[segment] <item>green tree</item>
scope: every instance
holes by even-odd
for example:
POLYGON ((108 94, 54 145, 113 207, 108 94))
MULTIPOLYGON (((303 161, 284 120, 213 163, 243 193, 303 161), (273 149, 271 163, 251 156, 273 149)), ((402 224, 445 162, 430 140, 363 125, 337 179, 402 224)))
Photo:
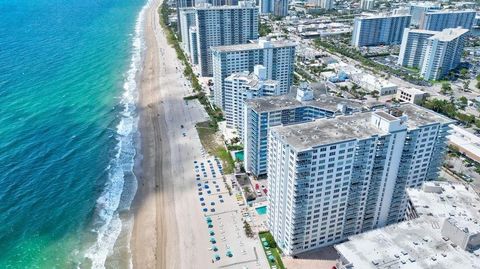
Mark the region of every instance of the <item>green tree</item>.
POLYGON ((259 23, 259 35, 262 36, 266 36, 272 32, 272 30, 270 26, 264 23, 259 23))
POLYGON ((462 96, 458 99, 459 105, 462 108, 460 109, 464 109, 468 104, 468 99, 464 96, 462 96))
POLYGON ((464 79, 466 79, 468 74, 468 69, 464 68, 463 67, 460 71, 460 76, 464 79))
POLYGON ((455 118, 457 113, 457 112, 456 108, 454 104, 445 100, 436 99, 432 99, 425 102, 424 106, 427 108, 439 113, 447 116, 451 118, 455 118))
POLYGON ((443 82, 441 88, 440 93, 445 95, 446 94, 452 91, 450 83, 446 82, 443 82))

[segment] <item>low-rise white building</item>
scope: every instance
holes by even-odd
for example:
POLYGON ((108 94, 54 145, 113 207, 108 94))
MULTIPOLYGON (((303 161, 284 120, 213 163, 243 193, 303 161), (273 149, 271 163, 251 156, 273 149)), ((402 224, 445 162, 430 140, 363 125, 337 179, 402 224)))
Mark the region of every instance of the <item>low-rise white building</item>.
POLYGON ((448 143, 453 146, 457 148, 463 154, 469 158, 477 162, 480 162, 480 137, 468 131, 461 127, 454 125, 448 137, 448 143))
POLYGON ((401 87, 403 88, 398 88, 397 91, 396 97, 398 101, 402 102, 406 102, 419 105, 423 102, 424 99, 426 94, 425 92, 415 88, 405 88, 401 87))
POLYGON ((336 268, 341 269, 369 269, 392 268, 404 269, 443 268, 480 268, 480 209, 480 198, 472 189, 460 184, 453 184, 445 182, 429 182, 424 184, 423 189, 408 189, 409 204, 408 221, 386 227, 350 237, 349 241, 335 246, 340 256, 336 268))
POLYGON ((397 85, 386 80, 381 78, 376 77, 370 74, 361 73, 357 73, 349 76, 350 79, 361 87, 368 92, 378 91, 379 95, 383 96, 384 95, 389 95, 396 94, 398 87, 397 85))

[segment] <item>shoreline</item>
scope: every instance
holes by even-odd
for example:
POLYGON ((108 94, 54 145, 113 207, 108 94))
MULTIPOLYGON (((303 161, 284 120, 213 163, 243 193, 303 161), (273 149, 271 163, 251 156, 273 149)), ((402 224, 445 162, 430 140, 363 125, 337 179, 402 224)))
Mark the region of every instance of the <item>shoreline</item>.
POLYGON ((200 206, 195 176, 194 161, 206 161, 195 125, 210 118, 198 100, 187 101, 182 98, 193 93, 188 81, 183 75, 183 66, 177 57, 175 49, 169 45, 165 34, 160 25, 158 9, 163 0, 152 0, 146 11, 143 30, 145 46, 143 68, 139 78, 139 96, 137 108, 139 119, 138 129, 140 135, 138 157, 134 171, 137 175, 138 187, 132 206, 134 222, 130 244, 133 268, 182 269, 212 268, 212 252, 210 238, 205 221, 205 214, 200 206))
POLYGON ((151 98, 155 96, 155 90, 159 84, 159 61, 158 48, 153 27, 157 23, 155 14, 162 1, 153 0, 146 3, 146 8, 143 20, 143 40, 145 47, 142 64, 142 70, 138 77, 138 95, 137 108, 139 120, 138 125, 138 139, 136 143, 137 155, 135 159, 135 163, 134 172, 137 178, 137 190, 132 203, 132 213, 134 222, 130 238, 131 264, 134 268, 159 268, 157 258, 158 208, 157 209, 158 198, 155 191, 158 187, 155 170, 155 165, 161 163, 161 154, 156 154, 153 149, 157 146, 159 141, 154 141, 161 135, 158 129, 153 126, 154 117, 159 117, 161 110, 160 106, 156 106, 151 98))

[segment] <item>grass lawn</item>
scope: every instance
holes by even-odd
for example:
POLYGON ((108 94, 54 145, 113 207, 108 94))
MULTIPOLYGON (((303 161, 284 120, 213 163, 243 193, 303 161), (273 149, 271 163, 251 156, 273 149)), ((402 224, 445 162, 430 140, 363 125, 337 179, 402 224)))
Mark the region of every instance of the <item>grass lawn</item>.
MULTIPOLYGON (((275 265, 277 269, 285 269, 285 267, 281 258, 280 250, 278 247, 268 247, 268 250, 263 244, 263 242, 271 242, 273 241, 273 236, 269 233, 271 232, 261 232, 260 234, 259 232, 260 241, 261 239, 263 249, 266 255, 270 268, 275 265), (271 261, 268 257, 269 255, 273 255, 275 259, 275 261, 271 261), (267 250, 271 252, 271 254, 267 254, 267 250)), ((276 246, 276 242, 275 245, 276 246)))
POLYGON ((222 160, 222 164, 224 173, 227 174, 233 173, 234 165, 234 161, 230 154, 224 146, 221 140, 221 138, 216 125, 210 121, 205 122, 197 123, 196 128, 200 138, 202 145, 208 153, 217 157, 222 160))

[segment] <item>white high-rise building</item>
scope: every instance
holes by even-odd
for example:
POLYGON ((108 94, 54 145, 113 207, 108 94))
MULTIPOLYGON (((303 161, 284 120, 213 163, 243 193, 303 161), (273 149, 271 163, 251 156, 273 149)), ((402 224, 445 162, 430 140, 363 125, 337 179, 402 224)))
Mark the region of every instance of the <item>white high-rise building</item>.
POLYGON ((375 1, 373 0, 361 0, 360 3, 360 8, 363 10, 370 10, 374 8, 375 1))
POLYGON ((321 118, 333 117, 337 115, 345 115, 364 110, 364 103, 337 97, 326 95, 323 88, 327 86, 319 84, 315 84, 313 88, 309 85, 305 83, 301 83, 298 87, 294 86, 289 94, 285 95, 270 97, 263 97, 247 100, 245 101, 244 110, 244 129, 243 133, 244 153, 244 166, 247 171, 258 177, 265 177, 267 173, 268 140, 269 128, 284 124, 297 124, 321 118))
POLYGON ((442 78, 448 74, 450 70, 454 69, 459 65, 463 52, 466 35, 469 31, 468 29, 463 29, 457 28, 455 29, 444 29, 443 31, 436 34, 428 39, 428 43, 426 47, 425 55, 420 73, 426 80, 437 80, 442 78))
POLYGON ((254 72, 254 65, 263 65, 266 69, 266 80, 276 80, 279 84, 280 95, 288 92, 293 82, 293 75, 295 55, 295 43, 284 41, 268 41, 262 38, 258 41, 246 44, 215 47, 212 48, 213 62, 214 102, 217 107, 224 109, 225 99, 224 84, 224 79, 231 74, 245 71, 254 72))
POLYGON ((398 64, 404 66, 412 68, 418 68, 422 66, 425 52, 427 44, 428 44, 427 40, 438 32, 433 31, 417 29, 406 29, 404 32, 401 45, 400 52, 398 60, 398 64))
POLYGON ((258 38, 258 9, 253 1, 239 1, 237 6, 213 6, 208 4, 198 5, 194 8, 196 13, 196 21, 195 25, 197 33, 197 46, 198 60, 201 76, 213 76, 212 61, 212 47, 225 45, 244 44, 250 41, 258 38))
POLYGON ((402 40, 402 36, 405 28, 409 27, 411 16, 409 15, 369 15, 367 16, 363 16, 355 17, 354 22, 354 28, 352 34, 352 39, 351 44, 356 47, 385 45, 400 44, 402 40))
POLYGON ((420 29, 430 30, 435 31, 441 31, 448 28, 455 28, 459 27, 470 30, 472 27, 475 19, 476 13, 474 10, 465 10, 451 11, 447 10, 445 11, 439 11, 429 12, 423 13, 419 23, 420 29))
POLYGON ((453 28, 451 29, 445 29, 441 32, 435 31, 412 29, 407 29, 404 34, 399 55, 398 64, 403 66, 412 67, 420 69, 420 73, 425 80, 437 80, 442 78, 448 74, 451 70, 456 68, 460 62, 462 56, 465 39, 469 29, 453 28))
POLYGON ((182 48, 185 52, 186 54, 190 56, 191 51, 190 30, 191 27, 195 27, 196 23, 196 12, 194 8, 188 7, 186 8, 179 8, 178 10, 179 14, 179 18, 181 27, 180 28, 180 32, 182 43, 182 48))
POLYGON ((340 116, 330 119, 321 119, 307 123, 270 128, 268 164, 268 224, 271 232, 284 254, 291 255, 336 243, 344 240, 349 236, 402 221, 405 217, 408 203, 406 188, 420 187, 424 181, 436 179, 441 167, 446 146, 446 137, 452 120, 426 109, 410 104, 405 104, 389 111, 380 111, 360 113, 349 116, 340 116))
POLYGON ((441 7, 440 3, 430 2, 411 2, 409 5, 409 13, 412 17, 411 20, 411 24, 415 26, 419 26, 421 20, 424 15, 424 13, 429 12, 437 11, 441 9, 441 7))
POLYGON ((244 102, 247 100, 253 99, 257 97, 268 96, 273 96, 280 95, 279 82, 272 80, 267 80, 266 68, 260 65, 255 65, 253 74, 246 71, 238 73, 235 73, 229 76, 224 80, 225 98, 225 107, 224 111, 227 127, 230 128, 236 129, 241 138, 243 135, 243 125, 244 121, 243 117, 244 113, 244 102))

